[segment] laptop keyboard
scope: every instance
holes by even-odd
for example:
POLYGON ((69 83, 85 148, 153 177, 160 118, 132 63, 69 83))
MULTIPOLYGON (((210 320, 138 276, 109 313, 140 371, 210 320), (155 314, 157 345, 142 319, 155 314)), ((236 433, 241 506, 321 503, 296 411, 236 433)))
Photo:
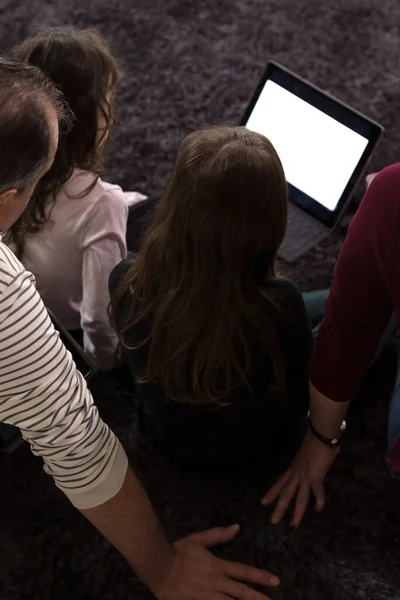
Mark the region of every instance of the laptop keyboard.
POLYGON ((300 210, 296 210, 289 202, 288 218, 288 222, 285 236, 278 253, 279 257, 288 262, 294 261, 320 242, 322 240, 330 234, 320 227, 313 221, 305 216, 300 210))

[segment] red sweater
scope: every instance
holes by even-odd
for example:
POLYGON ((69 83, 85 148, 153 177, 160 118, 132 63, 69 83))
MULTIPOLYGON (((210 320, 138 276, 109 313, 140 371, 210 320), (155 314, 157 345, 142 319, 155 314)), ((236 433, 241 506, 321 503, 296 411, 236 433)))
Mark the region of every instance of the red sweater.
MULTIPOLYGON (((310 378, 314 386, 322 393, 336 402, 351 401, 359 389, 367 370, 373 359, 381 337, 394 310, 400 324, 400 162, 383 170, 373 181, 367 191, 358 211, 351 224, 336 265, 329 297, 326 304, 325 318, 320 328, 310 367, 310 378)), ((400 474, 400 439, 392 450, 387 461, 395 473, 400 474)))

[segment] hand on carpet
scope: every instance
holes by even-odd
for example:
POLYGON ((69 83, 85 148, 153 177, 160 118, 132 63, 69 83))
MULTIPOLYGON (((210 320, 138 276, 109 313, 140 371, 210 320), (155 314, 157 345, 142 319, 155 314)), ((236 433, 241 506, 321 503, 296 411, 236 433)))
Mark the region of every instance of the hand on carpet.
POLYGON ((209 552, 209 548, 232 541, 237 535, 239 531, 239 525, 227 528, 218 528, 191 535, 175 544, 175 559, 171 570, 166 580, 154 590, 152 590, 158 600, 269 600, 266 596, 249 587, 246 583, 268 587, 279 587, 279 579, 268 572, 242 564, 225 561, 214 556, 209 552))
POLYGON ((264 507, 276 502, 276 506, 271 518, 272 524, 279 524, 285 515, 292 500, 295 500, 294 514, 290 524, 295 528, 299 526, 303 518, 310 499, 311 493, 316 497, 316 511, 322 511, 325 504, 325 497, 324 480, 328 472, 339 452, 339 448, 333 449, 323 444, 308 431, 298 452, 289 468, 276 482, 262 500, 264 507))

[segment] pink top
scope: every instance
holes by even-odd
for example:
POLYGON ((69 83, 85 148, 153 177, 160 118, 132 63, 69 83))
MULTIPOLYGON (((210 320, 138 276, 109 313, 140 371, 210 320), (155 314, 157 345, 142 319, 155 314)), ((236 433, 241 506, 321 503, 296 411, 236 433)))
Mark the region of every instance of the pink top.
POLYGON ((117 338, 110 324, 107 309, 109 301, 108 280, 112 269, 128 255, 125 241, 128 211, 128 206, 120 187, 98 180, 93 189, 85 196, 78 197, 94 180, 93 173, 77 170, 59 193, 51 210, 51 219, 39 232, 27 237, 23 259, 24 267, 35 275, 38 290, 45 304, 68 330, 82 329, 84 333, 84 348, 100 370, 108 370, 115 366, 115 354, 117 338))

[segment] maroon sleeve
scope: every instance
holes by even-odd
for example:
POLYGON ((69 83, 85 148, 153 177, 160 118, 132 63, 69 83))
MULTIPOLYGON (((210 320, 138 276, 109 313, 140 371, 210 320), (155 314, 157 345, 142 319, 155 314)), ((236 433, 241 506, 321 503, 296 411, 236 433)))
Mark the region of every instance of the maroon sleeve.
POLYGON ((399 211, 400 197, 400 163, 383 170, 373 181, 368 189, 357 213, 352 222, 335 268, 334 277, 325 309, 325 318, 320 328, 310 366, 310 378, 316 389, 334 401, 342 402, 352 400, 359 389, 366 372, 376 352, 382 335, 395 308, 400 316, 400 243, 399 211))

